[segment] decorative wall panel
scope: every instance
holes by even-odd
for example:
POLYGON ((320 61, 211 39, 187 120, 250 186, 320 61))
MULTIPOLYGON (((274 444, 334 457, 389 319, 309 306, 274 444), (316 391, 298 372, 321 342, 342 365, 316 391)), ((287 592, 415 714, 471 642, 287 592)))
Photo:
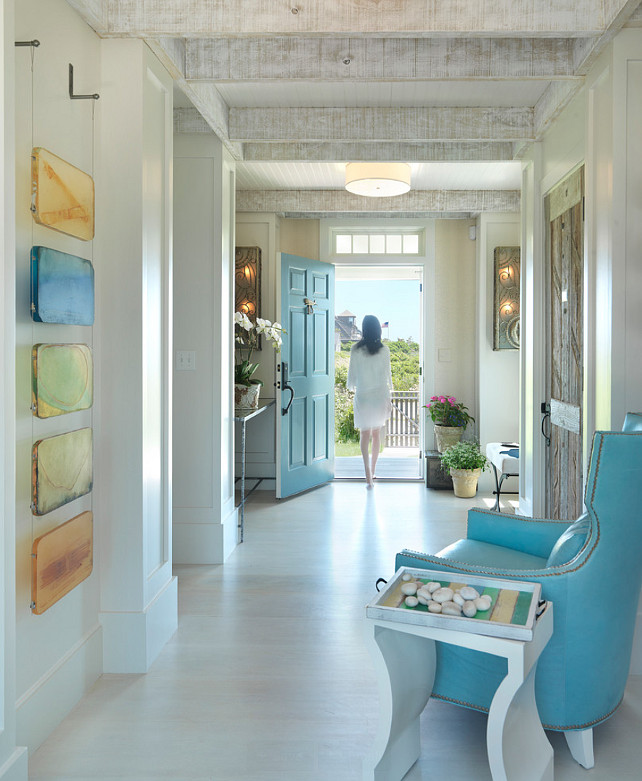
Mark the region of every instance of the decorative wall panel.
POLYGON ((76 256, 40 246, 33 246, 31 252, 31 312, 33 320, 37 322, 84 325, 94 325, 94 271, 90 261, 76 256))
POLYGON ((94 238, 94 183, 92 177, 44 148, 37 147, 32 150, 31 162, 32 190, 32 214, 37 223, 86 241, 94 238))
POLYGON ((494 329, 493 349, 519 349, 520 343, 520 247, 496 247, 494 251, 494 298, 493 315, 494 329))
POLYGON ((92 450, 92 429, 84 428, 75 431, 37 441, 33 446, 32 459, 32 512, 36 515, 43 515, 91 491, 93 479, 92 450))
POLYGON ((86 511, 75 517, 36 539, 32 547, 32 611, 39 616, 89 576, 93 568, 93 513, 86 511))
POLYGON ((35 344, 32 349, 32 413, 39 418, 48 418, 76 411, 91 408, 93 401, 93 364, 91 350, 86 344, 35 344))

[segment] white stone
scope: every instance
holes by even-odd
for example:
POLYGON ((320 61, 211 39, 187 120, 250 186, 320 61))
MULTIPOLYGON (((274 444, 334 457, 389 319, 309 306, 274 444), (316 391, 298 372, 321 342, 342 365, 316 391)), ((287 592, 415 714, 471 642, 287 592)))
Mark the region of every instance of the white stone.
POLYGON ((469 601, 465 602, 462 608, 462 611, 465 616, 471 618, 475 616, 477 612, 477 608, 474 601, 469 601))
POLYGON ((441 613, 442 611, 442 606, 439 602, 431 601, 428 605, 428 610, 432 613, 441 613))
POLYGON ((410 574, 406 573, 402 576, 402 580, 406 582, 412 580, 412 576, 410 574))
POLYGON ((441 584, 438 582, 433 581, 428 583, 425 586, 429 592, 432 593, 441 588, 441 584))
POLYGON ((417 587, 415 583, 411 582, 401 584, 401 590, 403 594, 411 596, 417 594, 417 587))
POLYGON ((417 598, 419 603, 423 605, 429 605, 427 604, 431 601, 427 596, 426 598, 425 593, 420 590, 418 590, 416 598, 417 598))
POLYGON ((465 602, 464 598, 462 597, 459 591, 456 591, 453 597, 453 601, 459 605, 462 608, 465 602))
POLYGON ((447 615, 460 616, 462 611, 461 607, 453 601, 447 601, 442 604, 442 614, 447 615))
POLYGON ((474 600, 480 596, 479 592, 471 586, 463 586, 460 591, 461 596, 466 600, 474 600))
POLYGON ((433 592, 433 599, 438 602, 441 603, 452 601, 454 596, 454 593, 452 589, 448 587, 440 588, 433 592))
POLYGON ((492 603, 491 597, 488 595, 482 595, 474 600, 476 608, 480 611, 487 611, 490 607, 492 603))
POLYGON ((416 607, 418 603, 418 601, 417 597, 413 596, 407 596, 405 600, 405 604, 409 607, 416 607))

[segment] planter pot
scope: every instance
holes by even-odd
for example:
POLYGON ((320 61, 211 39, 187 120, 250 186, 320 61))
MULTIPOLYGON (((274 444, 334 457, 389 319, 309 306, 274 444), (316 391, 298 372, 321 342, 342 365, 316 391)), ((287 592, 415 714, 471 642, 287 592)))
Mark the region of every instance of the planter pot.
POLYGON ((247 386, 240 384, 234 384, 234 404, 236 409, 257 409, 258 407, 260 389, 261 385, 253 385, 247 386))
POLYGON ((464 431, 464 428, 460 426, 458 427, 435 425, 434 427, 437 449, 441 454, 450 447, 456 444, 460 441, 464 431))
POLYGON ((454 494, 458 497, 463 498, 471 498, 475 496, 477 491, 478 480, 481 473, 481 468, 472 470, 462 469, 454 469, 452 467, 449 471, 453 481, 454 494))

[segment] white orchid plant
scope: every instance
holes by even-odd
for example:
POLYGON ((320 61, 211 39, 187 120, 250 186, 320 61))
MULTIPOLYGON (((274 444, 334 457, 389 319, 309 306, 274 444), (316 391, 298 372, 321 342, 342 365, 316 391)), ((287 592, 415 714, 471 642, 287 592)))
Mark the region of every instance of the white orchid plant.
POLYGON ((246 314, 238 311, 234 313, 235 339, 236 343, 235 384, 248 386, 264 384, 261 380, 252 378, 260 363, 252 363, 252 355, 258 347, 259 338, 262 334, 267 340, 274 343, 276 351, 280 350, 282 343, 282 338, 281 334, 286 332, 277 321, 273 323, 266 319, 256 318, 256 323, 252 322, 246 314))

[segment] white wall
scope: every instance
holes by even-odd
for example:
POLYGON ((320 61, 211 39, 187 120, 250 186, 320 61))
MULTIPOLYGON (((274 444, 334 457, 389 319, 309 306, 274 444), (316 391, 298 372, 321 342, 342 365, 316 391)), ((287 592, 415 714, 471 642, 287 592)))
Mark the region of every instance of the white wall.
POLYGON ((93 493, 39 518, 31 514, 31 448, 37 439, 92 425, 97 409, 44 420, 35 419, 30 412, 31 345, 38 342, 94 342, 93 328, 50 325, 33 323, 30 316, 29 252, 32 245, 42 245, 95 260, 98 280, 101 264, 95 256, 95 242, 84 242, 36 224, 30 215, 30 156, 32 145, 45 147, 88 173, 95 173, 93 154, 96 127, 92 117, 93 101, 70 101, 68 95, 68 62, 73 62, 82 92, 99 91, 100 80, 99 39, 63 1, 24 0, 16 5, 16 40, 40 39, 41 46, 34 51, 32 116, 31 49, 16 48, 16 389, 16 684, 18 740, 34 749, 80 698, 102 672, 102 636, 98 620, 100 547, 95 545, 93 574, 40 617, 31 613, 31 545, 35 538, 85 510, 96 509, 93 493))
POLYGON ((105 672, 145 672, 177 627, 177 582, 172 576, 171 422, 172 222, 172 80, 143 41, 133 40, 104 40, 101 45, 100 139, 98 149, 97 241, 101 273, 97 281, 98 336, 96 382, 101 406, 95 433, 97 520, 102 559, 100 620, 103 628, 105 672))
MULTIPOLYGON (((479 410, 478 433, 481 449, 484 453, 488 442, 510 442, 519 440, 520 397, 519 392, 520 350, 493 350, 494 310, 494 251, 497 246, 520 246, 520 215, 482 213, 478 221, 477 240, 477 384, 479 410)), ((479 487, 482 491, 494 490, 495 484, 492 472, 487 470, 480 478, 479 487)), ((506 481, 503 487, 504 491, 518 491, 518 481, 514 478, 506 481)))
POLYGON ((215 135, 177 134, 175 138, 174 183, 175 208, 174 217, 174 350, 195 353, 194 370, 175 371, 173 464, 174 468, 174 559, 179 563, 223 563, 237 543, 237 512, 234 506, 234 495, 232 367, 232 313, 234 273, 234 164, 215 135))
POLYGON ((14 85, 15 39, 13 2, 0 2, 0 104, 3 108, 0 124, 0 180, 4 184, 0 189, 0 235, 2 239, 2 259, 0 263, 0 362, 2 378, 0 384, 0 539, 2 543, 0 562, 0 778, 4 781, 24 781, 27 777, 27 750, 16 746, 16 725, 15 590, 15 427, 14 422, 15 400, 15 207, 15 160, 14 85))

